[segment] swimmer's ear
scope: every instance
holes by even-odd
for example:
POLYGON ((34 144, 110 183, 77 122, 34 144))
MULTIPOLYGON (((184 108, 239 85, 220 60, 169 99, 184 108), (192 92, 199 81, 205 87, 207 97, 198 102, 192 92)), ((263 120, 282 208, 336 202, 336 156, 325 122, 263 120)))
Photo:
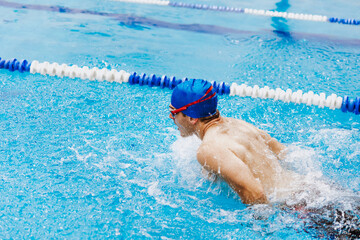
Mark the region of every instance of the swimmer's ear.
POLYGON ((193 118, 189 117, 190 123, 194 125, 198 122, 199 119, 197 118, 193 118))

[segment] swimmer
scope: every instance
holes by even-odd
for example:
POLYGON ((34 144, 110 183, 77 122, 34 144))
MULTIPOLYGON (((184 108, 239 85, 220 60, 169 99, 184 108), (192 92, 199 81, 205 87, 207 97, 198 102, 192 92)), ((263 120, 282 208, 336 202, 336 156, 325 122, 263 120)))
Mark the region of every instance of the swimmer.
MULTIPOLYGON (((170 117, 177 126, 181 136, 186 137, 194 134, 202 140, 201 144, 197 152, 197 160, 206 171, 225 180, 229 185, 240 197, 244 204, 265 204, 269 202, 285 202, 279 206, 285 210, 294 210, 308 228, 316 230, 319 237, 325 234, 331 238, 360 239, 360 207, 358 198, 341 203, 336 201, 328 202, 323 202, 319 208, 313 206, 314 199, 320 198, 325 199, 316 185, 304 181, 304 176, 281 167, 280 160, 284 159, 286 154, 286 147, 265 132, 244 121, 231 118, 222 117, 217 109, 217 95, 211 84, 203 80, 192 80, 179 84, 173 91, 170 108, 170 117), (345 204, 347 208, 340 208, 341 204, 345 204)), ((352 196, 348 192, 345 196, 352 196)))
POLYGON ((210 83, 206 81, 197 79, 193 79, 179 84, 173 91, 171 99, 170 112, 169 116, 177 126, 181 136, 186 137, 194 134, 202 140, 202 142, 197 152, 197 159, 204 169, 210 173, 220 177, 226 181, 229 185, 240 197, 243 203, 248 204, 263 204, 268 202, 268 195, 281 185, 286 183, 282 177, 284 172, 278 161, 284 157, 285 150, 285 146, 280 143, 265 132, 246 122, 241 120, 220 116, 220 112, 217 108, 218 99, 215 91, 210 83))

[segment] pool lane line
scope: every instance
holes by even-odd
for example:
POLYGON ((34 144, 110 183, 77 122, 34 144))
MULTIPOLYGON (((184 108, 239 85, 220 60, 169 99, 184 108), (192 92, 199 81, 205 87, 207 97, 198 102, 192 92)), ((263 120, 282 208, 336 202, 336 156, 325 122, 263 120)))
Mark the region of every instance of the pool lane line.
MULTIPOLYGON (((253 34, 256 32, 250 31, 244 31, 231 28, 213 25, 205 24, 178 24, 154 19, 150 18, 142 17, 131 14, 123 14, 103 12, 80 9, 71 8, 59 6, 28 4, 5 1, 6 0, 0 0, 0 6, 10 8, 53 12, 67 14, 79 14, 100 16, 109 17, 122 23, 128 26, 140 24, 153 27, 157 27, 170 29, 179 30, 202 33, 222 35, 229 34, 253 34)), ((360 45, 360 41, 354 44, 360 45)))
POLYGON ((236 13, 256 15, 272 17, 278 17, 291 19, 312 21, 325 22, 336 23, 340 24, 353 25, 360 25, 360 19, 350 19, 333 17, 329 17, 321 15, 317 15, 298 13, 292 13, 282 12, 267 10, 262 10, 246 8, 240 8, 224 6, 209 5, 203 4, 195 4, 179 2, 175 2, 158 0, 112 0, 119 2, 125 2, 141 4, 148 4, 165 6, 185 8, 204 10, 224 12, 231 12, 236 13))
MULTIPOLYGON (((259 34, 259 31, 245 31, 226 27, 204 24, 179 24, 143 17, 136 16, 131 14, 122 14, 102 12, 64 7, 58 6, 49 6, 45 5, 27 4, 18 3, 0 0, 0 6, 3 7, 18 9, 23 9, 54 12, 65 14, 79 14, 100 16, 112 18, 127 26, 137 25, 136 24, 148 26, 193 32, 219 35, 234 34, 242 34, 252 35, 259 34)), ((339 38, 323 34, 319 34, 299 33, 291 32, 291 39, 295 40, 298 39, 311 39, 317 41, 324 41, 324 40, 342 44, 358 46, 360 45, 360 39, 349 39, 339 38)), ((279 36, 288 37, 289 33, 284 32, 277 30, 263 30, 266 32, 272 32, 279 36)))
MULTIPOLYGON (((0 58, 0 69, 7 69, 10 71, 28 72, 32 74, 39 73, 43 75, 62 77, 77 78, 93 81, 95 80, 122 83, 129 83, 131 86, 137 84, 141 86, 146 85, 150 87, 157 86, 161 88, 167 88, 172 89, 182 82, 187 81, 189 78, 178 79, 174 77, 168 77, 164 75, 160 77, 153 74, 149 75, 145 74, 129 73, 123 70, 119 71, 114 69, 110 70, 106 68, 99 69, 98 67, 90 68, 86 66, 80 68, 76 65, 72 65, 44 62, 41 63, 35 60, 31 62, 24 60, 19 61, 16 59, 5 60, 0 58)), ((312 91, 304 92, 300 90, 293 92, 290 88, 285 91, 280 88, 271 89, 267 86, 261 88, 257 85, 252 87, 244 84, 239 85, 235 83, 230 84, 223 82, 212 81, 211 83, 218 94, 223 95, 258 98, 265 99, 272 99, 276 101, 282 101, 286 103, 306 104, 308 106, 314 105, 320 108, 340 109, 344 112, 354 112, 357 116, 360 112, 360 96, 354 99, 347 96, 342 97, 332 94, 326 97, 325 93, 316 94, 312 91)))

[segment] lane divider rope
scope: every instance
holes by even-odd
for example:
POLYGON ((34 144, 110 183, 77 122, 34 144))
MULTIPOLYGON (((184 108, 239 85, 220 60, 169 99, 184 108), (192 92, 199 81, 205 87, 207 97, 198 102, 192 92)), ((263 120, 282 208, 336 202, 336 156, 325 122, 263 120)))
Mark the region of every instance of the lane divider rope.
MULTIPOLYGON (((61 77, 78 78, 85 80, 98 81, 104 81, 122 83, 128 83, 131 85, 137 84, 141 86, 146 85, 151 87, 155 86, 172 89, 182 82, 188 80, 188 78, 178 79, 174 77, 162 76, 157 76, 154 74, 148 75, 144 73, 139 75, 135 72, 131 74, 123 70, 119 71, 114 69, 110 70, 106 68, 99 69, 98 67, 90 68, 86 66, 82 67, 75 65, 70 66, 65 64, 52 63, 46 62, 41 63, 35 60, 31 62, 24 60, 19 61, 16 59, 5 60, 0 58, 0 69, 7 69, 11 71, 28 72, 32 74, 38 73, 44 75, 61 77)), ((272 99, 276 101, 282 101, 286 103, 306 104, 308 106, 314 105, 320 108, 340 109, 344 112, 352 112, 357 115, 360 114, 360 97, 352 98, 348 96, 341 97, 334 94, 327 96, 324 93, 316 94, 312 91, 304 92, 300 90, 293 92, 290 88, 285 91, 280 88, 272 89, 267 86, 261 88, 257 85, 252 87, 245 84, 238 85, 237 83, 230 84, 223 82, 219 82, 213 81, 212 84, 214 88, 219 95, 224 95, 267 99, 272 99)))
POLYGON ((159 0, 115 0, 113 1, 124 2, 142 4, 148 4, 166 6, 197 9, 226 12, 230 12, 248 14, 265 16, 272 17, 278 17, 292 19, 312 21, 325 22, 353 25, 360 25, 360 19, 350 19, 333 17, 329 17, 321 15, 317 15, 297 13, 292 13, 282 12, 267 10, 262 10, 246 8, 240 8, 220 6, 213 5, 197 4, 186 3, 178 2, 174 2, 159 0))

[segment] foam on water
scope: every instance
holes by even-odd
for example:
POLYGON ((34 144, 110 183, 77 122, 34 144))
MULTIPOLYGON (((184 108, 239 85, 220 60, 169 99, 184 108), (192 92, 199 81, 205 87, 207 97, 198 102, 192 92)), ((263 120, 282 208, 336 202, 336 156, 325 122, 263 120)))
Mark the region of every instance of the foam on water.
POLYGON ((186 138, 178 137, 176 141, 172 144, 170 148, 172 151, 172 158, 174 159, 177 169, 179 169, 181 176, 184 180, 194 184, 199 176, 199 173, 201 170, 200 164, 196 160, 196 156, 197 150, 200 145, 201 141, 195 136, 191 136, 186 138))
MULTIPOLYGON (((321 234, 325 234, 329 236, 359 236, 360 230, 360 194, 349 189, 341 185, 341 182, 337 182, 330 178, 329 175, 323 172, 321 161, 324 156, 320 156, 323 152, 311 147, 298 146, 297 144, 291 144, 288 148, 288 153, 285 162, 286 167, 292 171, 295 177, 291 184, 288 194, 281 198, 276 198, 276 192, 271 196, 272 200, 278 204, 283 203, 291 209, 295 209, 301 216, 304 220, 306 226, 310 229, 317 229, 316 235, 321 234)), ((334 138, 341 139, 345 135, 352 131, 342 130, 333 130, 321 130, 315 134, 318 136, 311 139, 315 142, 325 139, 329 140, 329 145, 333 145, 336 142, 328 135, 329 131, 334 138)), ((339 141, 336 143, 339 148, 339 141)), ((329 158, 334 157, 330 154, 329 158)))

